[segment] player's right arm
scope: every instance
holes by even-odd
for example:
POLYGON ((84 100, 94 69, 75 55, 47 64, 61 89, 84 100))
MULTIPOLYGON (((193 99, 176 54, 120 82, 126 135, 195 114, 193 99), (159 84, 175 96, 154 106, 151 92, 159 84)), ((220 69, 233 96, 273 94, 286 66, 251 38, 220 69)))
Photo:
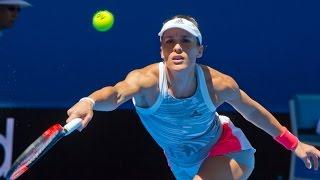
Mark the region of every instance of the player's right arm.
POLYGON ((95 103, 95 104, 89 100, 83 100, 78 102, 66 112, 70 116, 67 120, 68 123, 71 119, 79 117, 83 119, 83 127, 87 126, 87 125, 93 116, 93 110, 110 111, 115 109, 125 102, 129 100, 134 97, 138 99, 142 98, 145 91, 149 88, 153 87, 157 83, 157 79, 149 73, 147 73, 148 68, 143 68, 145 69, 140 69, 131 71, 124 80, 119 82, 113 86, 107 86, 94 92, 87 97, 91 98, 95 103))
POLYGON ((130 72, 125 79, 125 80, 118 82, 116 85, 112 86, 108 86, 96 91, 92 93, 89 97, 93 99, 96 103, 94 107, 94 110, 105 111, 110 111, 114 110, 122 104, 127 101, 136 96, 141 96, 142 91, 145 86, 146 82, 145 82, 147 79, 141 70, 135 70, 131 72, 130 72))

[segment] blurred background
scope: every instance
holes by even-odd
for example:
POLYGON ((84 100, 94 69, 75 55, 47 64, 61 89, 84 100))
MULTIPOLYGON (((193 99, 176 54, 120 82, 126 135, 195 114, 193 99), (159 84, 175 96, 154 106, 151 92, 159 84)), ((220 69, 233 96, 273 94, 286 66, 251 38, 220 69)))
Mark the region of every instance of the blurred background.
MULTIPOLYGON (((188 1, 169 0, 155 1, 104 1, 100 0, 86 1, 65 1, 61 0, 51 1, 29 0, 33 7, 22 10, 14 28, 4 31, 0 41, 0 113, 1 134, 5 135, 6 117, 15 117, 15 135, 12 160, 46 128, 57 121, 63 123, 67 108, 93 91, 107 85, 112 85, 125 78, 126 74, 132 70, 160 61, 160 47, 158 33, 164 20, 178 14, 192 15, 198 21, 203 37, 205 52, 199 63, 208 65, 235 78, 242 89, 281 119, 281 123, 290 127, 288 101, 296 94, 316 94, 320 92, 320 13, 319 9, 320 1, 284 0, 241 1, 237 0, 213 1, 206 0, 188 1), (104 9, 111 11, 116 19, 113 28, 103 33, 96 31, 92 26, 92 17, 95 12, 104 9)), ((128 102, 115 112, 97 113, 96 119, 89 128, 75 138, 72 146, 66 142, 59 143, 60 147, 46 157, 53 160, 44 161, 32 173, 22 178, 29 179, 82 179, 77 175, 88 171, 86 178, 103 179, 110 177, 117 179, 172 179, 172 177, 161 151, 154 143, 142 127, 132 107, 132 103, 128 102), (71 156, 69 161, 62 155, 70 151, 79 151, 78 147, 82 147, 85 153, 71 156), (55 171, 43 173, 40 169, 57 162, 55 171), (96 146, 85 146, 96 141, 100 137, 105 137, 106 141, 97 142, 96 146), (98 165, 95 163, 98 159, 102 167, 95 169, 98 165), (80 160, 83 155, 86 159, 85 163, 80 160), (74 171, 67 175, 61 172, 74 171), (48 173, 57 175, 48 178, 48 173), (119 139, 123 139, 123 143, 117 143, 119 139), (112 127, 108 124, 120 124, 112 127), (135 155, 135 159, 127 160, 135 155), (107 175, 101 171, 109 171, 107 175), (126 149, 126 156, 122 149, 126 149), (149 157, 156 157, 153 161, 149 157), (104 152, 110 152, 107 156, 104 152)), ((279 179, 288 177, 290 153, 278 145, 267 135, 243 120, 235 123, 242 127, 257 149, 257 167, 251 179, 279 179), (266 141, 254 140, 257 135, 266 141), (271 174, 265 169, 267 161, 271 174), (267 143, 271 149, 264 149, 267 143), (274 162, 282 164, 276 166, 274 162)), ((219 111, 238 119, 242 118, 228 106, 223 106, 219 111)))
POLYGON ((239 84, 241 88, 272 111, 281 112, 288 112, 288 99, 297 93, 316 93, 320 91, 319 77, 320 73, 320 20, 319 1, 284 0, 240 1, 236 0, 216 1, 169 1, 165 0, 153 2, 145 1, 65 1, 59 0, 51 2, 32 0, 33 8, 23 9, 13 29, 5 31, 0 43, 1 64, 0 74, 1 90, 0 94, 1 104, 11 104, 15 106, 49 106, 64 107, 69 106, 82 97, 96 89, 116 82, 123 79, 129 71, 160 61, 158 33, 164 20, 176 14, 185 14, 193 16, 198 20, 206 48, 203 58, 199 59, 199 63, 206 64, 235 78, 239 84), (92 17, 95 12, 102 9, 107 9, 115 15, 115 25, 110 31, 102 33, 95 30, 91 24, 92 17))

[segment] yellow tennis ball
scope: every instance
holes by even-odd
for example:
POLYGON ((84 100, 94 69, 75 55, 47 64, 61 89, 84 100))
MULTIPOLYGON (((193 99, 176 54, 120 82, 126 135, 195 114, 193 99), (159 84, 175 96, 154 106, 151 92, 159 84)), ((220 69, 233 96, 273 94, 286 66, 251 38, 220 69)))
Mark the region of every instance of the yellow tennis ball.
POLYGON ((113 26, 114 22, 114 17, 112 13, 106 10, 102 10, 97 12, 96 12, 93 17, 92 22, 94 28, 98 31, 103 32, 108 30, 113 26))

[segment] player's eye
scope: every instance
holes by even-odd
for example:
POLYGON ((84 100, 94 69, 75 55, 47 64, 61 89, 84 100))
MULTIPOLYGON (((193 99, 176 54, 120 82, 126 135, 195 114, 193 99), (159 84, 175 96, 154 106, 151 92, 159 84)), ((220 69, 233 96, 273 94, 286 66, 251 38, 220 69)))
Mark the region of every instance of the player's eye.
POLYGON ((165 42, 165 44, 171 44, 175 41, 172 39, 167 39, 163 42, 165 42))
POLYGON ((184 43, 191 43, 192 41, 191 40, 187 38, 183 38, 182 41, 184 43))

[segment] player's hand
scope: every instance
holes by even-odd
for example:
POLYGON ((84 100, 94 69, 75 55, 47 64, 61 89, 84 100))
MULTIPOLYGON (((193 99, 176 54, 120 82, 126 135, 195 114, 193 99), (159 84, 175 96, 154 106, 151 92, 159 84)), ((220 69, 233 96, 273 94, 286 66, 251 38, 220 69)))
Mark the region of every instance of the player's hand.
POLYGON ((92 118, 93 116, 93 106, 92 102, 84 100, 85 101, 80 101, 77 103, 67 111, 68 116, 69 116, 67 120, 66 121, 67 123, 71 121, 71 120, 75 118, 79 118, 83 119, 82 123, 82 127, 79 128, 79 132, 80 131, 84 128, 85 128, 92 118))
POLYGON ((319 166, 320 151, 313 146, 300 142, 299 142, 297 147, 296 148, 293 152, 301 159, 302 159, 305 164, 305 166, 309 169, 311 169, 313 164, 314 170, 318 170, 319 166))

